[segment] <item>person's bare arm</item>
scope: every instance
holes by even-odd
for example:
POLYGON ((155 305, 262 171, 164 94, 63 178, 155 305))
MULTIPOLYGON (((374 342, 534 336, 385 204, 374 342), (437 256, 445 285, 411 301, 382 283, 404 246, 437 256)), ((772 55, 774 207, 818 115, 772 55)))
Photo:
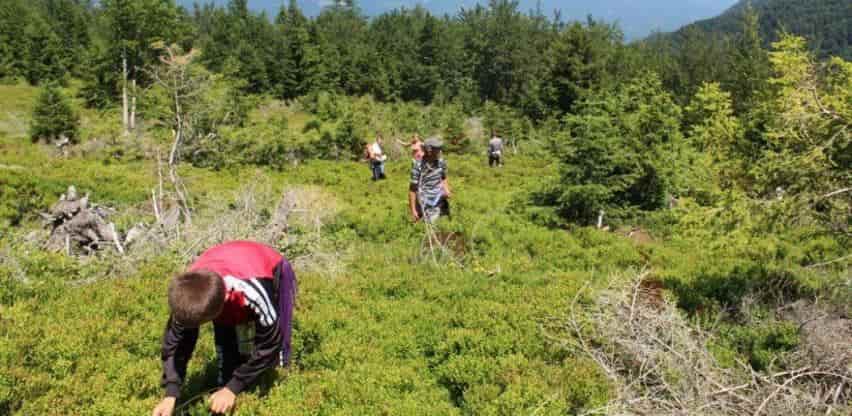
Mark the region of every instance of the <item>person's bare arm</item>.
POLYGON ((416 195, 417 189, 416 185, 411 185, 409 191, 408 199, 409 201, 409 206, 412 217, 415 222, 419 220, 419 216, 417 212, 416 205, 416 195))
POLYGON ((445 161, 441 165, 441 177, 442 179, 441 184, 447 199, 451 198, 451 189, 448 180, 448 169, 445 161))

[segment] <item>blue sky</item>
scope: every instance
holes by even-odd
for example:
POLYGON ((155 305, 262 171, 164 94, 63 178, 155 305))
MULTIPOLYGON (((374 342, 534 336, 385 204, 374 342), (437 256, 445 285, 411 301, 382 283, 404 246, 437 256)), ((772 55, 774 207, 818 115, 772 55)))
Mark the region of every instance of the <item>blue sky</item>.
MULTIPOLYGON (((618 21, 628 40, 632 40, 644 37, 654 30, 671 31, 696 20, 716 16, 738 1, 736 0, 540 0, 541 6, 546 15, 551 16, 553 10, 560 9, 564 20, 583 20, 589 14, 608 21, 618 21)), ((461 7, 469 7, 476 4, 478 0, 362 0, 357 2, 366 15, 376 15, 393 8, 410 7, 420 4, 436 14, 454 14, 461 7)), ((286 0, 249 0, 250 8, 275 13, 286 0)), ((329 4, 331 0, 297 0, 307 15, 316 15, 324 5, 329 4)), ((521 10, 526 11, 536 8, 537 0, 519 0, 521 10)), ((182 3, 191 4, 194 0, 178 0, 182 3)), ((218 3, 225 3, 227 0, 214 0, 218 3)), ((209 0, 198 0, 201 4, 209 0)), ((483 4, 488 0, 481 0, 483 4)))

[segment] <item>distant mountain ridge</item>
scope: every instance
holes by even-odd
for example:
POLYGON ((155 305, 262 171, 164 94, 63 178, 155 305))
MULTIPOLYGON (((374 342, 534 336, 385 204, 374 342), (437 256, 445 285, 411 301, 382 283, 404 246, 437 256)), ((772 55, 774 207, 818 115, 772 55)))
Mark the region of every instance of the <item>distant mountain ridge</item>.
MULTIPOLYGON (((685 24, 703 18, 718 15, 737 0, 529 0, 517 0, 519 10, 525 13, 540 7, 541 13, 552 18, 554 10, 559 9, 563 20, 567 21, 576 20, 584 21, 588 15, 610 22, 618 22, 628 41, 643 38, 653 31, 672 31, 685 24)), ((489 0, 356 0, 356 3, 366 16, 376 16, 394 9, 404 7, 411 9, 418 5, 439 16, 457 14, 460 8, 472 8, 478 4, 487 5, 489 0)), ((288 0, 247 0, 251 10, 264 11, 274 17, 282 3, 287 4, 288 0)), ((331 4, 334 0, 297 0, 305 15, 317 16, 325 5, 331 4)), ((202 4, 212 2, 221 5, 226 4, 228 0, 175 0, 180 4, 190 9, 195 2, 202 4)))
POLYGON ((783 30, 798 35, 806 37, 821 57, 839 56, 852 61, 852 1, 848 0, 742 0, 717 17, 697 21, 680 29, 675 33, 683 33, 687 28, 696 27, 708 32, 728 34, 738 33, 741 29, 741 17, 749 4, 759 14, 761 35, 767 43, 777 40, 779 31, 783 30))

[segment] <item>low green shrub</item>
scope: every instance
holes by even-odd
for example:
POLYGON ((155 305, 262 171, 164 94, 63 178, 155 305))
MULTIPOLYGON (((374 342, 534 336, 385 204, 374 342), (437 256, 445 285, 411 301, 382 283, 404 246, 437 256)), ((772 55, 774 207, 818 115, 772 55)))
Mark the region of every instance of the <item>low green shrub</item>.
MULTIPOLYGON (((744 357, 755 371, 770 371, 789 370, 779 363, 785 362, 782 358, 783 354, 793 351, 800 344, 798 324, 791 322, 764 320, 751 325, 728 325, 720 330, 721 338, 716 354, 725 358, 724 350, 728 349, 744 357)), ((723 359, 730 367, 734 367, 734 363, 723 359)))
MULTIPOLYGON (((294 123, 273 117, 251 118, 243 127, 223 126, 196 163, 179 166, 199 223, 215 223, 222 212, 235 212, 240 203, 238 190, 257 189, 259 218, 269 219, 282 190, 311 188, 334 200, 335 209, 318 224, 292 224, 279 246, 298 265, 299 291, 294 333, 293 368, 269 372, 259 384, 240 396, 236 414, 423 414, 452 415, 577 414, 599 408, 612 398, 614 387, 600 368, 542 331, 562 316, 567 305, 582 289, 581 306, 618 271, 647 269, 698 323, 721 312, 741 312, 724 316, 724 334, 715 347, 719 359, 748 361, 759 370, 771 370, 776 359, 798 347, 795 328, 768 315, 775 298, 812 297, 834 287, 843 300, 838 284, 845 264, 806 268, 844 255, 845 242, 806 228, 782 232, 749 215, 749 208, 735 197, 725 208, 700 206, 686 197, 671 211, 606 220, 648 227, 653 242, 635 242, 622 234, 570 224, 552 202, 528 209, 529 198, 559 176, 550 159, 514 154, 502 169, 489 169, 483 155, 446 153, 452 189, 452 218, 442 218, 434 230, 454 237, 449 256, 428 257, 427 228, 408 219, 407 194, 411 164, 408 159, 387 161, 387 181, 371 182, 367 165, 348 160, 347 146, 367 139, 383 125, 376 118, 400 119, 400 133, 441 131, 440 109, 401 103, 377 104, 368 99, 324 99, 325 115, 319 129, 300 134, 294 123), (338 269, 332 272, 306 266, 318 258, 333 258, 338 269), (742 307, 751 298, 757 308, 742 307), (364 117, 369 108, 380 115, 364 117)), ((181 258, 205 247, 160 250, 132 267, 121 256, 78 259, 43 252, 25 236, 35 229, 33 211, 47 208, 71 183, 96 201, 119 209, 118 228, 152 217, 148 200, 158 178, 155 160, 115 160, 111 163, 83 156, 55 159, 37 145, 3 137, 0 213, 4 227, 0 233, 0 414, 147 414, 161 397, 159 349, 167 312, 165 293, 168 277, 185 267, 181 258)), ((205 327, 190 367, 180 414, 206 414, 205 394, 216 374, 211 330, 205 327)))
POLYGON ((70 102, 64 95, 58 86, 53 83, 47 83, 39 95, 34 108, 30 128, 30 136, 33 141, 50 141, 58 140, 62 137, 67 138, 72 144, 78 140, 79 116, 72 107, 70 102))

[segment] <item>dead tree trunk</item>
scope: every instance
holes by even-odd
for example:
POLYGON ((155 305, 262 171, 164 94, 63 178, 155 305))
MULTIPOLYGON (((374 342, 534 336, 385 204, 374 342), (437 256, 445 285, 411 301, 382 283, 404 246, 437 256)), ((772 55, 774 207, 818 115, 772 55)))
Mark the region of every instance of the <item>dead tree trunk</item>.
POLYGON ((174 92, 175 119, 176 127, 174 135, 174 140, 169 158, 169 174, 183 211, 187 223, 191 224, 191 216, 187 198, 183 188, 183 184, 177 171, 177 153, 183 137, 183 121, 179 90, 177 87, 180 83, 183 74, 180 70, 180 74, 175 73, 173 78, 175 87, 174 92))
POLYGON ((135 77, 131 81, 131 85, 132 95, 130 108, 129 123, 129 128, 131 131, 135 131, 136 125, 135 121, 136 115, 136 108, 137 94, 136 81, 135 77))
MULTIPOLYGON (((176 164, 178 150, 181 143, 183 126, 183 122, 181 112, 180 97, 176 88, 173 95, 175 110, 175 123, 174 138, 168 161, 170 168, 176 164)), ((175 79, 175 84, 177 84, 177 79, 175 79)))
POLYGON ((111 210, 89 202, 89 195, 79 197, 74 186, 69 186, 58 202, 52 206, 49 212, 41 214, 46 228, 50 228, 50 235, 44 246, 50 250, 58 252, 63 251, 70 255, 74 253, 91 254, 102 249, 106 246, 114 246, 119 253, 124 254, 124 247, 121 241, 121 237, 116 230, 114 224, 108 221, 111 210))
POLYGON ((183 56, 178 53, 179 48, 161 45, 161 47, 168 55, 160 57, 161 65, 154 68, 152 72, 153 77, 171 96, 174 113, 169 121, 173 128, 173 140, 168 159, 168 172, 180 209, 187 223, 191 223, 191 209, 186 189, 179 175, 178 168, 181 147, 186 139, 192 136, 191 115, 193 99, 203 88, 199 85, 200 81, 187 72, 187 68, 197 52, 191 51, 183 56))
POLYGON ((129 123, 128 118, 128 93, 127 88, 128 74, 126 52, 123 48, 122 53, 122 123, 123 131, 126 136, 129 132, 128 127, 129 123))

